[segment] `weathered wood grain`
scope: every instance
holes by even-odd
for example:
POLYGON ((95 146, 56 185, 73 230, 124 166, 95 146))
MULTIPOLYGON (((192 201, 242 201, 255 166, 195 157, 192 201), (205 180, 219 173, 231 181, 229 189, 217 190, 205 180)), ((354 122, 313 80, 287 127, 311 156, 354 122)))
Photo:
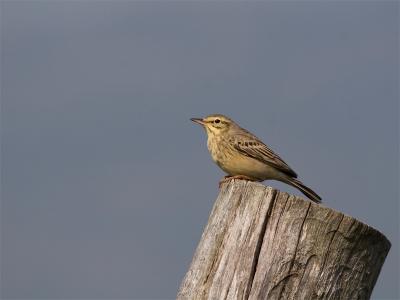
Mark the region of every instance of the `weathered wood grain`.
POLYGON ((334 210, 276 190, 258 183, 237 180, 233 180, 223 185, 213 208, 188 272, 182 282, 178 294, 177 299, 352 299, 369 299, 383 263, 390 248, 390 242, 378 231, 352 218, 334 210))

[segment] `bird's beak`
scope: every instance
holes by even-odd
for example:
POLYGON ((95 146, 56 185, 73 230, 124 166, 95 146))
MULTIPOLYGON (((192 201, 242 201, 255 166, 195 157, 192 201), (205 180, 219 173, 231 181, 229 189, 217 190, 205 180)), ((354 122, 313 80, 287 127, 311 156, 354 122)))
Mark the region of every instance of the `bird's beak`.
POLYGON ((204 126, 205 124, 206 123, 202 120, 204 119, 198 118, 191 118, 190 120, 194 122, 204 126))

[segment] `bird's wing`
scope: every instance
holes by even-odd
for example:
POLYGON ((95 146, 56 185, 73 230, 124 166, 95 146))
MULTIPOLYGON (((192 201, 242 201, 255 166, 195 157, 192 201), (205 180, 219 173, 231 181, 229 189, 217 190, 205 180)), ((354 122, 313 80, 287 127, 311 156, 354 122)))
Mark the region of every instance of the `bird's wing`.
POLYGON ((276 154, 262 142, 258 139, 254 137, 250 137, 247 135, 236 135, 235 139, 231 141, 235 149, 247 156, 251 157, 271 166, 288 175, 292 177, 297 178, 297 174, 276 154))

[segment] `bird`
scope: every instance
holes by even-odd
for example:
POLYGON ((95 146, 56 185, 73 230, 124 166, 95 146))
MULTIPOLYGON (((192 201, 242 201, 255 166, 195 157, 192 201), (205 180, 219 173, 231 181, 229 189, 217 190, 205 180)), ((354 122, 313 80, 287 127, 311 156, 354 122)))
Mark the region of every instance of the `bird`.
POLYGON ((247 130, 241 127, 230 118, 221 114, 213 114, 203 118, 191 118, 191 121, 201 125, 205 129, 207 136, 207 147, 213 160, 227 175, 220 181, 220 185, 227 180, 238 179, 261 182, 265 180, 276 180, 290 185, 298 189, 311 200, 317 203, 321 202, 321 197, 311 189, 298 180, 296 172, 284 161, 256 136, 247 130))

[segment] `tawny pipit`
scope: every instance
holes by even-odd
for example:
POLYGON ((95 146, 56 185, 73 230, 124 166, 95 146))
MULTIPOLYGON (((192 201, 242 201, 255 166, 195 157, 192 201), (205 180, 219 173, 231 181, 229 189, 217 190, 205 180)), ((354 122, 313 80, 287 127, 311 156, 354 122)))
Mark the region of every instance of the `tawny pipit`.
POLYGON ((220 168, 229 175, 224 180, 232 178, 244 179, 254 181, 262 181, 270 179, 280 181, 299 189, 302 193, 315 202, 321 202, 321 198, 313 191, 297 179, 297 174, 276 154, 254 135, 242 128, 229 118, 220 114, 216 114, 205 117, 204 119, 196 118, 192 118, 191 120, 203 126, 206 131, 208 138, 207 145, 212 158, 220 168))

